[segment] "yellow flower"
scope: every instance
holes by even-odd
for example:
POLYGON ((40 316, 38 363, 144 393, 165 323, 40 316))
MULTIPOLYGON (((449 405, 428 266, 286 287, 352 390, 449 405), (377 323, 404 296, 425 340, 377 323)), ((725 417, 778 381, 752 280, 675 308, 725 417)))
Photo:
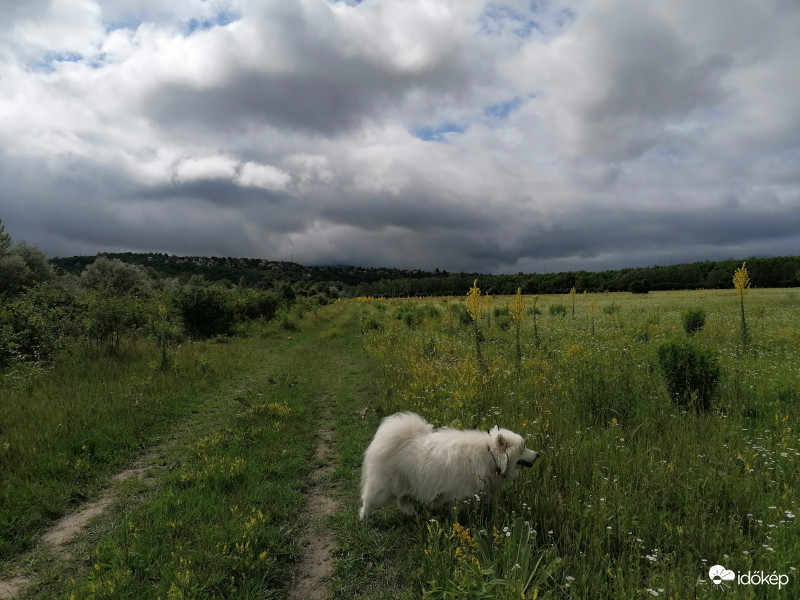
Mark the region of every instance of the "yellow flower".
POLYGON ((743 262, 742 267, 736 270, 733 279, 734 286, 740 298, 742 298, 750 286, 750 281, 746 267, 746 262, 743 262))
POLYGON ((467 296, 467 309, 474 323, 477 322, 481 315, 482 309, 481 291, 477 284, 477 279, 475 279, 472 287, 467 296))
POLYGON ((510 314, 513 320, 518 323, 521 321, 524 314, 524 302, 523 297, 521 293, 521 288, 518 288, 517 292, 515 296, 512 300, 510 306, 510 314))
POLYGON ((458 562, 463 563, 469 563, 475 566, 479 566, 479 562, 477 558, 477 544, 470 534, 470 529, 462 526, 458 523, 454 523, 452 527, 452 532, 449 537, 456 542, 457 546, 455 552, 455 557, 458 562))

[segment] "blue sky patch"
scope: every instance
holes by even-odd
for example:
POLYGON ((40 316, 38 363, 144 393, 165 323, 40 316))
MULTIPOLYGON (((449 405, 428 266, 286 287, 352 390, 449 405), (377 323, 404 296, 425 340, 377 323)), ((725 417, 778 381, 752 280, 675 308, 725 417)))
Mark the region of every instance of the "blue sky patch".
POLYGON ((441 142, 446 141, 448 134, 458 134, 462 133, 466 130, 466 126, 451 122, 445 122, 436 126, 430 127, 422 127, 411 130, 412 135, 425 141, 430 141, 441 142))
POLYGON ((80 54, 72 52, 62 52, 48 51, 43 57, 32 64, 30 70, 33 71, 48 73, 53 73, 56 69, 56 63, 65 62, 78 62, 82 61, 84 57, 80 54))
POLYGON ((486 107, 484 110, 485 115, 497 119, 506 119, 510 113, 517 109, 522 104, 523 100, 521 97, 515 97, 506 101, 486 107))
POLYGON ((528 38, 535 32, 543 32, 543 28, 539 22, 532 17, 532 12, 538 11, 532 4, 531 9, 531 13, 525 13, 508 6, 500 4, 490 4, 486 9, 482 17, 482 28, 485 33, 497 35, 508 27, 517 36, 521 38, 528 38))
POLYGON ((224 11, 219 11, 214 18, 201 20, 195 19, 190 19, 185 25, 185 30, 187 36, 199 31, 211 29, 218 26, 224 26, 236 21, 240 18, 240 15, 232 12, 224 11))

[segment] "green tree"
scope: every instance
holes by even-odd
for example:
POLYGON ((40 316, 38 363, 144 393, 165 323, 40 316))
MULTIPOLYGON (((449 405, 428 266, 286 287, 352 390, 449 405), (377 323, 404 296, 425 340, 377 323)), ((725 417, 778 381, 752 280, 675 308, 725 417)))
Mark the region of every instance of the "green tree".
POLYGON ((211 337, 217 335, 227 335, 231 333, 234 322, 234 310, 223 288, 216 287, 188 286, 174 297, 175 306, 182 319, 186 331, 193 337, 211 337))
POLYGON ((55 273, 53 268, 42 251, 24 242, 20 242, 9 249, 8 243, 10 239, 8 234, 2 233, 0 237, 0 292, 10 296, 14 296, 20 293, 26 288, 32 287, 39 283, 50 281, 55 278, 55 273))
POLYGON ((81 283, 88 289, 97 290, 109 287, 119 294, 127 294, 146 289, 148 285, 146 271, 140 266, 124 262, 118 259, 111 259, 101 256, 85 268, 81 274, 81 283))
POLYGON ((2 223, 2 219, 0 219, 0 257, 6 254, 11 245, 12 241, 11 235, 5 232, 5 227, 2 223))

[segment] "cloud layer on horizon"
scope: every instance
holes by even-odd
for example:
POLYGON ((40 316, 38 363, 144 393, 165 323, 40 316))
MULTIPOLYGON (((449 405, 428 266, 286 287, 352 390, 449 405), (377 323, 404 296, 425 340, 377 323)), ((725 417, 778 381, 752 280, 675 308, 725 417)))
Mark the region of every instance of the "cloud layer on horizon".
POLYGON ((797 4, 784 1, 711 0, 707 2, 566 1, 367 0, 363 2, 192 0, 167 5, 149 0, 132 9, 121 0, 22 0, 6 3, 0 33, 0 217, 11 234, 57 256, 125 250, 288 259, 308 263, 337 263, 499 272, 611 267, 719 258, 800 253, 800 14, 797 4))

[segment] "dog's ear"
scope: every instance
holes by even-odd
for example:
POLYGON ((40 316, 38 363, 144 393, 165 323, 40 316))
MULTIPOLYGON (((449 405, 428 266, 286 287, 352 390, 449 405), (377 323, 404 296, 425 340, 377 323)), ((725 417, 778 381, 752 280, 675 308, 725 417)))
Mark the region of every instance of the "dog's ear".
POLYGON ((491 453, 494 459, 499 472, 499 473, 504 475, 507 472, 509 459, 507 454, 507 450, 510 445, 499 430, 499 427, 496 426, 494 430, 490 434, 492 438, 492 442, 490 448, 491 453))

